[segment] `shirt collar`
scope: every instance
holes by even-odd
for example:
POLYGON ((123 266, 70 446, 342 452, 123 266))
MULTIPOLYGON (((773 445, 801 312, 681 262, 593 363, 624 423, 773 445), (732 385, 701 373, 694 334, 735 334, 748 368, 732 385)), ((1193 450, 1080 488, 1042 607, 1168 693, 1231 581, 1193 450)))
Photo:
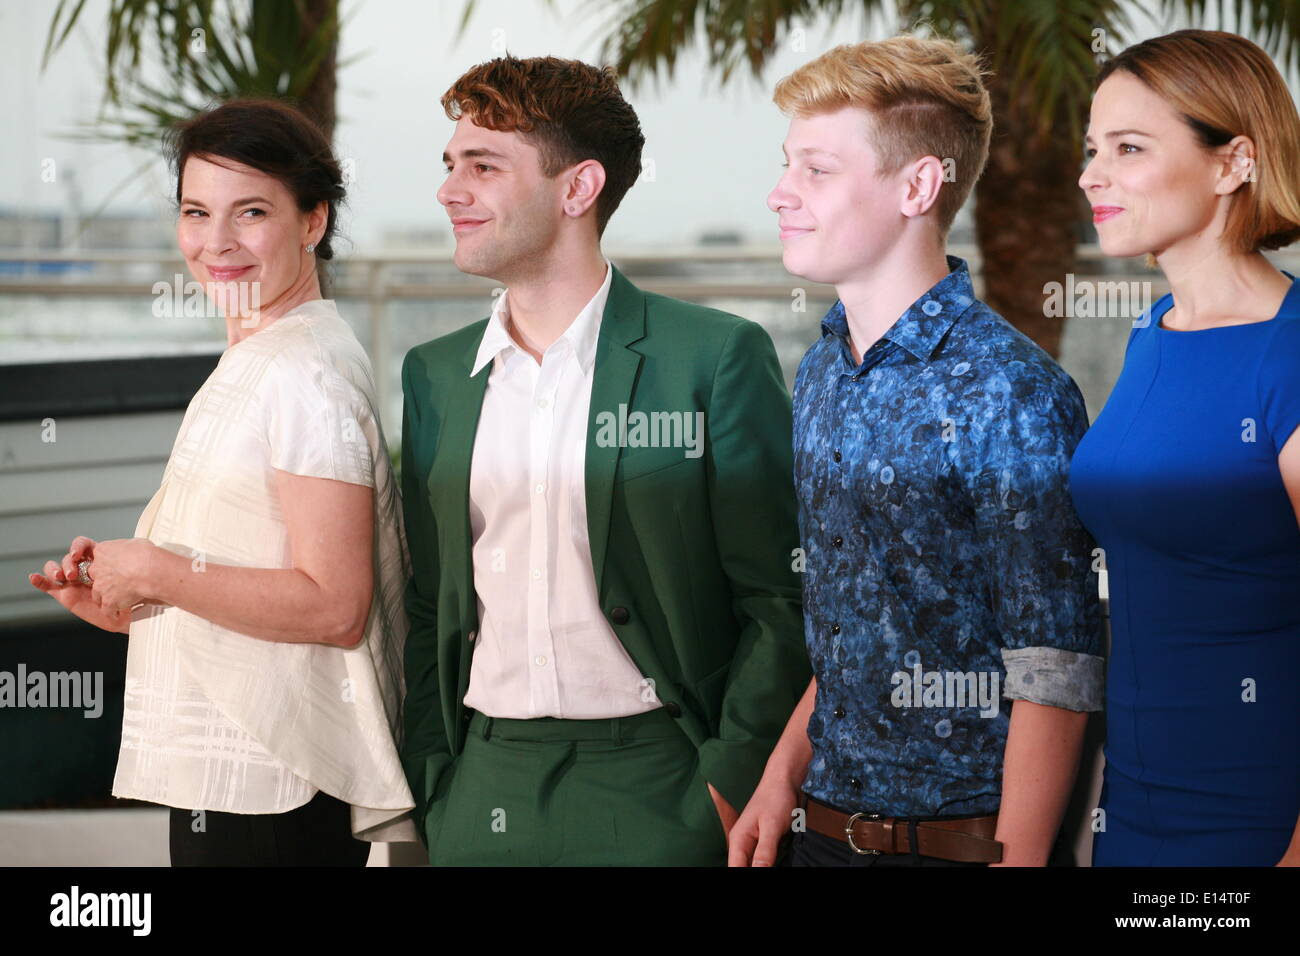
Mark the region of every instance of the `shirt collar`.
MULTIPOLYGON (((928 362, 938 345, 950 328, 975 301, 973 288, 966 261, 956 256, 946 255, 949 273, 909 306, 883 337, 906 349, 918 358, 928 362)), ((847 343, 849 332, 843 302, 838 299, 822 320, 823 335, 836 335, 847 343)))
MULTIPOLYGON (((585 374, 589 372, 594 361, 600 326, 612 281, 612 264, 605 258, 606 272, 602 285, 551 347, 564 342, 571 351, 585 374)), ((496 299, 471 370, 471 377, 477 375, 486 364, 502 353, 508 359, 513 352, 524 353, 510 335, 509 327, 508 289, 496 299)))

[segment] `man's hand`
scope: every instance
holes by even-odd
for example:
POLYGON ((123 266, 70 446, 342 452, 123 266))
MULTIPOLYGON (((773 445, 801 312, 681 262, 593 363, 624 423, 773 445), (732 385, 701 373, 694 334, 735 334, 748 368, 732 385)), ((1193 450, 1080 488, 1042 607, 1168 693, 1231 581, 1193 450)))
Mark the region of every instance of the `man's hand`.
POLYGON ((781 840, 789 831, 798 799, 798 790, 785 779, 765 775, 731 831, 729 839, 729 866, 771 866, 775 864, 781 840))
POLYGON ((812 749, 806 730, 816 700, 817 682, 814 675, 794 710, 767 764, 757 787, 729 835, 729 866, 775 866, 781 840, 790 830, 794 811, 798 804, 799 790, 806 776, 812 756, 812 749))
POLYGON ((725 834, 730 838, 731 831, 738 819, 738 814, 726 799, 714 788, 712 784, 708 783, 709 792, 722 824, 725 834))

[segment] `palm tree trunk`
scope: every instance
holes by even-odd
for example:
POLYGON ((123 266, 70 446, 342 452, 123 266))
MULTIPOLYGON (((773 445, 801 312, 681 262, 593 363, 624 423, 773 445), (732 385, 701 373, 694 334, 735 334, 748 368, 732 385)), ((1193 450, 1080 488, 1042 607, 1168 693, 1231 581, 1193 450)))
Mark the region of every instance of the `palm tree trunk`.
MULTIPOLYGON (((328 141, 332 144, 336 122, 337 58, 337 32, 316 73, 298 100, 298 106, 319 125, 328 141)), ((337 17, 337 0, 303 0, 299 34, 305 43, 329 17, 337 17)), ((317 260, 317 273, 322 296, 328 298, 332 292, 332 281, 326 261, 317 260)))
POLYGON ((975 189, 974 221, 983 264, 984 301, 1051 355, 1059 358, 1065 318, 1044 315, 1044 285, 1051 281, 1065 283, 1067 273, 1076 272, 1082 197, 1077 181, 1081 171, 1081 158, 1070 145, 1072 137, 1063 134, 1071 124, 1083 125, 1084 117, 1064 114, 1053 118, 1053 134, 1038 136, 1027 95, 1006 76, 994 74, 987 84, 992 99, 995 127, 987 166, 975 189))
MULTIPOLYGON (((327 139, 332 142, 336 123, 337 53, 337 33, 322 61, 319 69, 301 96, 299 104, 304 111, 319 124, 327 139)), ((303 0, 300 34, 305 40, 313 35, 322 23, 331 18, 337 18, 337 0, 303 0)))

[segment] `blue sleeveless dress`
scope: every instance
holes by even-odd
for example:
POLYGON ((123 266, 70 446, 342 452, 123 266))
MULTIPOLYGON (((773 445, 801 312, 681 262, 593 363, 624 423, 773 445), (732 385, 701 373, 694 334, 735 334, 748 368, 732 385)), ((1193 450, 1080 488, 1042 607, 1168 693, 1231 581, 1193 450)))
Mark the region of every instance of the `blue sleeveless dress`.
POLYGON ((1300 813, 1300 527, 1278 470, 1278 453, 1300 423, 1300 281, 1293 283, 1277 315, 1270 321, 1193 331, 1169 330, 1159 324, 1173 297, 1164 295, 1130 334, 1123 371, 1101 414, 1075 450, 1069 483, 1079 516, 1104 550, 1109 579, 1112 644, 1108 662, 1106 766, 1101 800, 1104 828, 1094 839, 1094 866, 1272 866, 1285 852, 1300 813))

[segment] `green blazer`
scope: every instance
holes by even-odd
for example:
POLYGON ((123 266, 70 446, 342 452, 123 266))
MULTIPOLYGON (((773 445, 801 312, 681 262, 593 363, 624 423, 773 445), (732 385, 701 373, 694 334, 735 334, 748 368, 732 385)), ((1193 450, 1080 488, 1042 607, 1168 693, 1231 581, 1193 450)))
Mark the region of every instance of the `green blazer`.
MULTIPOLYGON (((792 473, 791 404, 771 339, 761 326, 730 314, 641 291, 615 267, 598 337, 588 420, 585 480, 589 537, 598 597, 611 627, 658 697, 699 751, 702 774, 739 811, 747 803, 781 732, 812 677, 803 634, 800 581, 793 567, 798 540, 792 473), (681 447, 635 447, 637 412, 704 412, 703 454, 689 458, 681 447), (626 422, 627 447, 619 447, 620 422, 626 422)), ((463 749, 470 713, 464 704, 478 624, 469 507, 471 452, 492 363, 470 375, 487 319, 408 351, 402 369, 404 408, 401 471, 405 524, 413 571, 404 597, 411 628, 406 643, 402 760, 416 802, 415 819, 420 832, 445 771, 463 749)))

